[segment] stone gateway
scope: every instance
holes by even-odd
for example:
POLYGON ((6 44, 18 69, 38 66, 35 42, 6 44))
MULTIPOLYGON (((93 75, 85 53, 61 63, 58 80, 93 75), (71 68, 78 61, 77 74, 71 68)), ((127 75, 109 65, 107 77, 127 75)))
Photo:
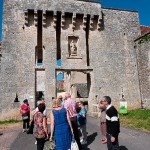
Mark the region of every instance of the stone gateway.
MULTIPOLYGON (((114 103, 118 103, 123 93, 124 96, 128 103, 129 108, 140 108, 141 104, 146 108, 150 108, 150 94, 141 88, 141 81, 143 81, 144 74, 139 76, 138 66, 141 61, 139 61, 140 55, 137 48, 138 39, 141 35, 138 13, 139 12, 106 8, 102 8, 100 3, 94 1, 70 0, 5 0, 3 8, 3 36, 2 45, 0 53, 0 111, 2 115, 12 109, 18 108, 14 101, 17 95, 17 100, 21 102, 26 98, 28 99, 31 107, 33 108, 40 97, 44 97, 49 109, 51 106, 52 98, 57 96, 57 95, 60 90, 70 92, 74 98, 87 100, 89 104, 89 112, 92 111, 92 104, 97 104, 97 98, 106 95, 110 95, 112 98, 114 103), (57 77, 61 73, 63 77, 61 83, 57 77), (61 65, 56 64, 61 60, 61 65), (62 88, 58 88, 59 84, 62 88)), ((147 90, 150 89, 150 75, 147 75, 145 79, 147 86, 147 90)), ((150 64, 150 55, 146 55, 147 59, 146 64, 150 64)), ((141 70, 144 66, 140 65, 141 70)), ((150 52, 150 46, 147 44, 149 48, 150 52)), ((147 73, 149 69, 147 68, 147 73)))

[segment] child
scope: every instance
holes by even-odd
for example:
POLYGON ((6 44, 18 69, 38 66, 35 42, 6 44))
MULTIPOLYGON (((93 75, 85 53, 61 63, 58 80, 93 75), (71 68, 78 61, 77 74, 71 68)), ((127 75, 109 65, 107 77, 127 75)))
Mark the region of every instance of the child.
POLYGON ((80 108, 80 110, 77 116, 77 119, 78 125, 80 129, 81 135, 82 135, 81 144, 87 144, 87 140, 86 125, 86 114, 87 112, 84 106, 82 101, 81 100, 78 104, 80 108))

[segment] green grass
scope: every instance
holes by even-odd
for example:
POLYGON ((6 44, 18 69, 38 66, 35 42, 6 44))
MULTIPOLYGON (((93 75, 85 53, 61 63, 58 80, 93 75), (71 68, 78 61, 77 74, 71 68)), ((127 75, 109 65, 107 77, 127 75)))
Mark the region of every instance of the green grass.
POLYGON ((17 120, 12 119, 8 120, 0 121, 0 125, 5 124, 9 124, 21 122, 21 120, 17 120))
POLYGON ((125 115, 121 114, 120 115, 120 122, 122 126, 124 126, 132 128, 139 129, 143 131, 150 131, 150 110, 145 110, 139 109, 137 110, 128 110, 128 114, 125 115))

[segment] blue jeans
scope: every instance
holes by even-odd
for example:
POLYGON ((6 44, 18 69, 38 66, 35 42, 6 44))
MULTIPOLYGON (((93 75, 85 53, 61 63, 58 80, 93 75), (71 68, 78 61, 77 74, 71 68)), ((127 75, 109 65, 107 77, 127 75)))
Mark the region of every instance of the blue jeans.
POLYGON ((28 129, 29 127, 29 119, 25 119, 27 120, 23 120, 23 129, 28 129))
POLYGON ((111 135, 107 133, 106 135, 107 139, 107 146, 108 150, 119 150, 119 146, 118 137, 119 136, 115 137, 115 142, 111 142, 111 135))

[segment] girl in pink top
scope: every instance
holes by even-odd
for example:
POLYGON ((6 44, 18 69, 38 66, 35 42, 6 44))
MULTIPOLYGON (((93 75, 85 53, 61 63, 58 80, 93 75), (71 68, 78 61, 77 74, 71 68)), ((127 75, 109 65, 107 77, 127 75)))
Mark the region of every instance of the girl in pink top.
POLYGON ((26 98, 23 102, 23 103, 20 108, 20 113, 22 114, 23 126, 23 132, 27 131, 29 127, 30 115, 30 107, 27 99, 26 98))

